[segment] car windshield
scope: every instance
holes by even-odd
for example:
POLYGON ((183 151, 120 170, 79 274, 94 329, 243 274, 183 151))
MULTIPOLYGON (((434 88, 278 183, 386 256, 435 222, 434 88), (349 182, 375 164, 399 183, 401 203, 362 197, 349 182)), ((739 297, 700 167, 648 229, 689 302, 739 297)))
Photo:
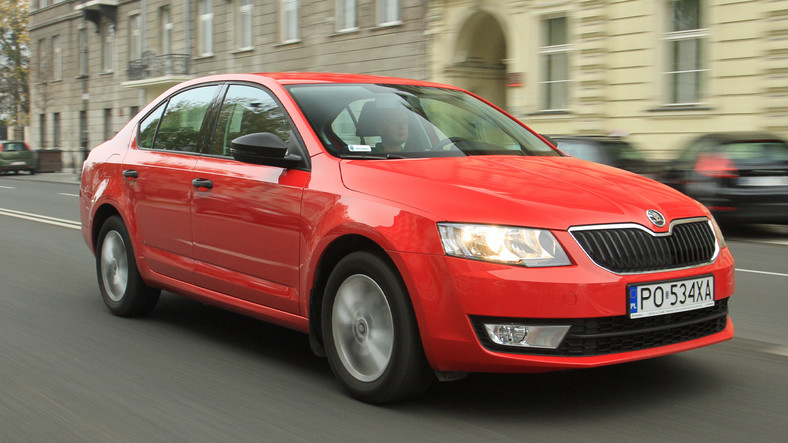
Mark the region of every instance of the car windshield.
POLYGON ((742 141, 726 144, 723 149, 726 154, 740 165, 758 165, 782 163, 788 162, 788 144, 779 141, 767 140, 762 141, 742 141))
POLYGON ((515 121, 467 93, 443 88, 401 85, 355 84, 291 85, 287 88, 329 153, 344 158, 377 159, 381 158, 456 157, 471 155, 526 155, 557 156, 561 155, 538 137, 515 121))

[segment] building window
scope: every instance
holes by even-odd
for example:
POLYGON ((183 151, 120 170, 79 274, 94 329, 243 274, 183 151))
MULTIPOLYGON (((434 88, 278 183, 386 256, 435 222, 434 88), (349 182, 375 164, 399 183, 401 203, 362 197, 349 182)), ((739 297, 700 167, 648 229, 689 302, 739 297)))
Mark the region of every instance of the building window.
POLYGON ((336 22, 338 31, 347 31, 357 29, 356 18, 356 0, 336 0, 336 22))
POLYGON ((213 11, 212 0, 200 0, 198 13, 199 17, 199 35, 198 48, 200 55, 205 56, 213 55, 213 11))
POLYGON ((571 48, 569 44, 567 20, 566 16, 544 19, 543 24, 543 45, 540 50, 543 68, 543 73, 541 85, 542 106, 543 110, 566 110, 568 106, 569 68, 569 53, 571 48))
POLYGON ((400 14, 400 0, 377 0, 377 16, 379 25, 399 24, 401 19, 400 14))
POLYGON ((57 148, 61 146, 61 128, 60 113, 53 113, 53 147, 57 148))
POLYGON ((130 17, 130 22, 129 29, 130 27, 129 40, 129 56, 130 60, 138 60, 142 58, 142 39, 141 16, 138 14, 130 17))
POLYGON ((83 28, 78 30, 78 40, 79 54, 78 58, 79 70, 80 75, 85 76, 88 74, 88 38, 87 29, 83 28))
POLYGON ((113 135, 112 128, 112 108, 104 108, 104 114, 103 121, 104 125, 103 138, 105 141, 111 139, 113 135))
POLYGON ((46 43, 45 39, 40 39, 38 42, 38 50, 37 63, 39 74, 39 79, 42 83, 47 81, 48 77, 48 59, 49 59, 46 55, 46 43))
POLYGON ((81 110, 79 114, 79 123, 80 145, 83 148, 87 148, 88 139, 87 136, 88 135, 87 128, 87 113, 85 110, 81 110))
POLYGON ((47 147, 46 130, 46 114, 39 114, 39 144, 42 149, 47 147))
POLYGON ((239 5, 238 14, 238 44, 240 49, 249 49, 253 47, 253 4, 252 0, 239 0, 238 5, 239 5))
POLYGON ((161 41, 161 54, 172 54, 172 40, 173 28, 174 26, 171 17, 171 13, 169 7, 163 7, 160 11, 161 33, 160 37, 161 41))
POLYGON ((52 76, 53 80, 62 80, 62 53, 61 40, 59 35, 52 38, 52 76))
POLYGON ((703 88, 704 74, 703 52, 704 40, 708 34, 707 30, 702 28, 702 15, 701 0, 677 0, 669 2, 669 21, 668 26, 669 32, 664 36, 667 43, 667 68, 665 73, 668 105, 687 105, 698 104, 701 100, 703 88))
POLYGON ((298 40, 298 0, 281 0, 281 36, 283 42, 292 42, 298 40))
POLYGON ((102 65, 104 72, 110 72, 114 70, 114 45, 115 25, 110 23, 106 25, 103 36, 102 65))

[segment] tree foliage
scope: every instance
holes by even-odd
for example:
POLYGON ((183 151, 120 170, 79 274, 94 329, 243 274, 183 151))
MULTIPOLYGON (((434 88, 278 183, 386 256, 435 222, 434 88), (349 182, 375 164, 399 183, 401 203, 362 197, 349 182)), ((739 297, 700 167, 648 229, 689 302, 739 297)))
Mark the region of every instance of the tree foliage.
POLYGON ((29 105, 29 63, 28 6, 28 0, 0 0, 0 117, 4 117, 10 125, 23 126, 28 123, 29 105))

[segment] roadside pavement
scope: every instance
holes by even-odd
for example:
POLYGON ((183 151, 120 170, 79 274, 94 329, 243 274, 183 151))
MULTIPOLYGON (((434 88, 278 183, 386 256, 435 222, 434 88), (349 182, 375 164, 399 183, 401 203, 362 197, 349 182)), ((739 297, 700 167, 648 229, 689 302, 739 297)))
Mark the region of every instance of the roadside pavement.
POLYGON ((79 185, 80 181, 80 174, 73 172, 42 172, 31 175, 26 173, 14 174, 6 174, 0 175, 3 178, 8 178, 16 180, 34 181, 56 183, 70 184, 79 185))

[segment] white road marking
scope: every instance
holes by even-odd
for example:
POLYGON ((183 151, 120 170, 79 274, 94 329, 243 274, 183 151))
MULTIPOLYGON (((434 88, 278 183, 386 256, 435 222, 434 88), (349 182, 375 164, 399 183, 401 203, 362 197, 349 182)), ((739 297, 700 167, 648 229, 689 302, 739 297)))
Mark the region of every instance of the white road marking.
POLYGON ((775 347, 766 348, 764 351, 771 354, 779 355, 788 357, 788 347, 784 346, 773 346, 775 347))
POLYGON ((81 230, 81 223, 79 222, 29 213, 7 209, 0 208, 0 215, 2 215, 31 221, 53 225, 77 230, 81 230))
POLYGON ((753 270, 737 268, 734 270, 747 273, 751 273, 776 276, 784 277, 788 277, 788 274, 784 273, 771 272, 754 270, 753 270))
POLYGON ((5 186, 0 186, 0 188, 5 189, 16 189, 15 187, 5 186))
POLYGON ((75 197, 79 197, 79 194, 63 193, 58 193, 58 195, 64 196, 75 197))

